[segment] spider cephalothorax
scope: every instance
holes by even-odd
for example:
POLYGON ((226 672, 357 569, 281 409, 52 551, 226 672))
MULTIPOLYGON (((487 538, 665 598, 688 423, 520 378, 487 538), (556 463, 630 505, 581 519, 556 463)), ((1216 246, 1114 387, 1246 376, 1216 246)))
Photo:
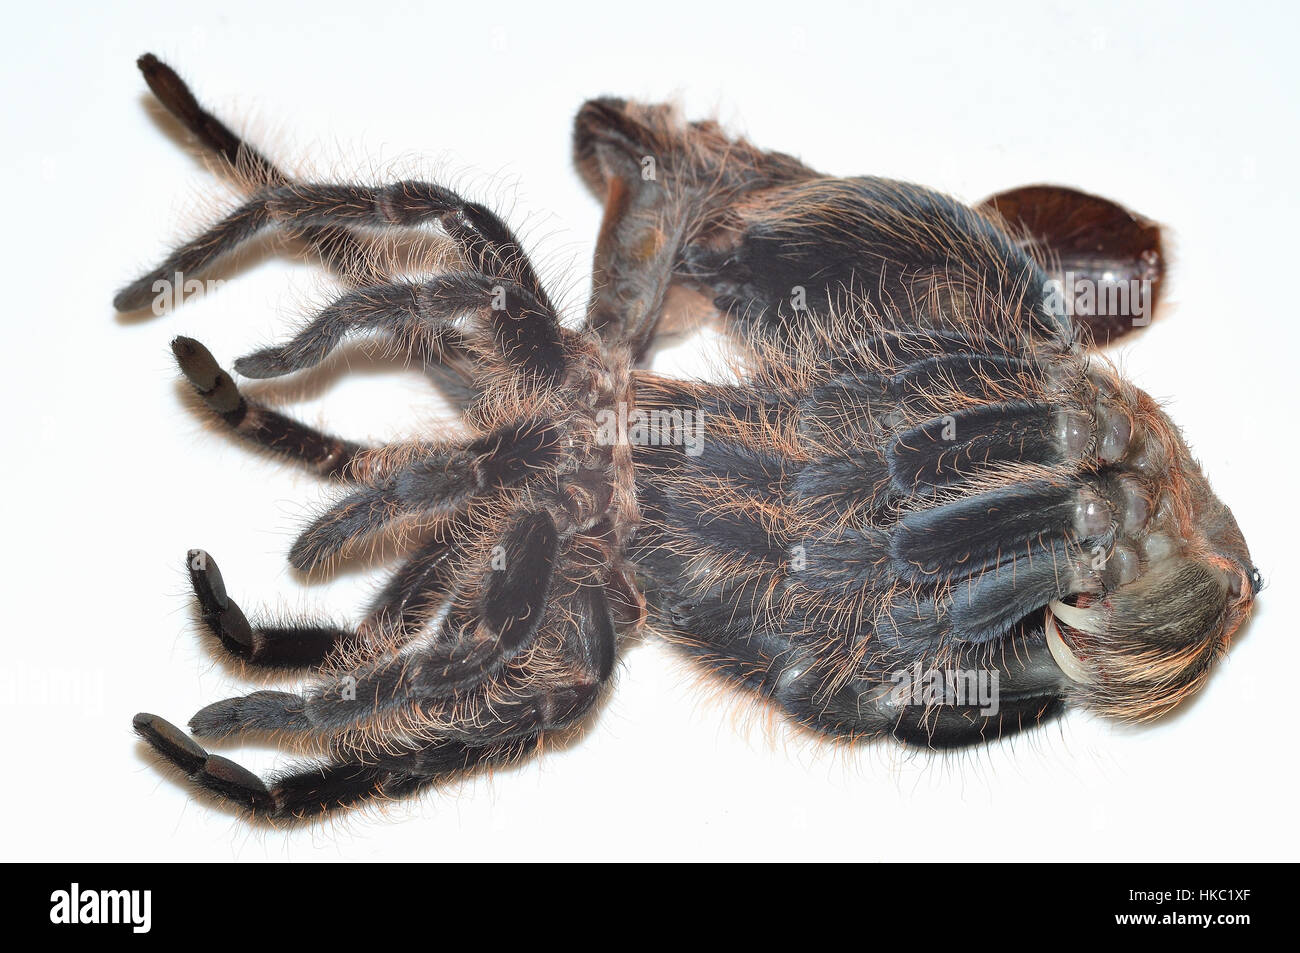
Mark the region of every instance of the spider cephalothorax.
POLYGON ((1195 690, 1248 612, 1259 582, 1231 513, 1214 497, 1174 426, 1152 400, 1086 351, 1091 334, 1106 340, 1128 329, 1112 312, 1079 316, 1060 293, 1060 275, 1142 283, 1149 309, 1163 271, 1158 228, 1107 201, 1053 186, 1014 190, 973 209, 919 187, 877 179, 823 177, 794 159, 727 138, 715 123, 683 123, 670 108, 599 99, 583 106, 574 129, 577 168, 605 206, 586 321, 567 329, 511 231, 496 215, 440 186, 411 180, 381 187, 295 183, 203 110, 171 70, 149 55, 139 63, 159 99, 251 186, 238 209, 117 295, 119 310, 145 306, 158 280, 197 273, 256 234, 275 229, 300 235, 350 287, 291 340, 236 361, 241 376, 274 377, 315 366, 350 332, 378 332, 406 357, 452 373, 468 393, 463 436, 370 448, 308 428, 245 396, 198 341, 176 338, 175 357, 207 407, 238 434, 343 483, 342 497, 303 531, 288 556, 300 571, 322 570, 359 543, 400 535, 410 552, 358 627, 252 623, 229 596, 211 556, 191 551, 189 569, 201 618, 227 651, 253 665, 315 669, 301 692, 258 692, 205 707, 189 723, 201 738, 260 733, 328 755, 266 783, 154 715, 137 715, 138 733, 199 786, 259 814, 300 817, 378 797, 391 797, 530 752, 543 733, 576 724, 590 711, 613 668, 620 635, 646 625, 819 732, 947 747, 997 737, 1041 722, 1073 699, 1122 718, 1151 718, 1195 690), (678 381, 638 369, 675 284, 702 292, 723 316, 734 343, 738 380, 727 384, 678 381), (439 226, 454 250, 448 266, 434 276, 407 276, 369 247, 374 232, 439 226), (988 676, 993 690, 976 698, 931 692, 931 674, 988 676))

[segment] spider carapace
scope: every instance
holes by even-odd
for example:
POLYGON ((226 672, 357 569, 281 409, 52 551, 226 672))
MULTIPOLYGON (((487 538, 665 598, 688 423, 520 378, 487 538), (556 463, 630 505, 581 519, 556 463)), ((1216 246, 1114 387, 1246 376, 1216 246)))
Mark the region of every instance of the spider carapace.
POLYGON ((146 307, 161 280, 196 277, 256 235, 276 231, 300 238, 338 277, 345 290, 291 339, 234 361, 242 378, 270 378, 314 367, 354 332, 381 338, 461 394, 460 430, 374 448, 312 429, 247 396, 200 342, 177 337, 173 353, 209 413, 236 434, 338 484, 338 501, 305 528, 288 555, 299 571, 325 571, 351 549, 398 536, 403 559, 356 627, 249 619, 231 597, 211 555, 191 550, 187 563, 200 617, 223 651, 247 663, 305 677, 298 691, 259 691, 206 706, 189 721, 193 737, 151 713, 135 716, 137 733, 199 788, 262 816, 294 819, 409 792, 531 753, 545 734, 575 727, 596 707, 625 638, 641 628, 656 632, 738 687, 765 697, 800 725, 830 735, 951 748, 1038 726, 1073 703, 1130 721, 1158 716, 1199 688, 1249 612, 1260 581, 1231 513, 1214 495, 1168 416, 1091 350, 1149 319, 1164 272, 1159 228, 1109 201, 1057 186, 1014 189, 972 208, 925 188, 877 178, 832 178, 661 106, 598 98, 580 108, 572 142, 578 171, 604 205, 585 320, 567 327, 511 229, 494 213, 435 183, 329 184, 292 179, 201 107, 172 69, 147 54, 138 64, 163 105, 244 185, 242 204, 115 297, 122 312, 146 307), (710 305, 728 336, 735 379, 725 383, 677 380, 641 368, 674 287, 710 305), (195 741, 258 734, 318 758, 265 780, 195 741), (414 275, 374 249, 383 237, 433 232, 450 248, 439 271, 414 275))

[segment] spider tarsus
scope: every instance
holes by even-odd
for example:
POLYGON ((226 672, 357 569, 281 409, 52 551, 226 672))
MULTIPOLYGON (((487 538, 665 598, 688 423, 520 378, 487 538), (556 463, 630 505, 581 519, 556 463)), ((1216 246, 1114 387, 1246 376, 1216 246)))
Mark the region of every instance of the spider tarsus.
POLYGON ((196 120, 201 120, 207 116, 186 84, 174 70, 151 53, 145 53, 137 59, 136 64, 151 91, 167 110, 180 118, 193 128, 196 120))
POLYGON ((241 608, 228 597, 223 578, 217 565, 210 555, 203 550, 195 549, 187 552, 187 565, 191 584, 203 622, 229 652, 245 660, 254 660, 256 648, 252 627, 241 608))
POLYGON ((246 411, 247 405, 230 375, 222 369, 208 349, 198 341, 189 337, 177 336, 171 343, 171 348, 181 370, 208 407, 233 425, 237 424, 246 411))
POLYGON ((215 561, 206 551, 199 549, 192 549, 187 552, 187 566, 192 587, 201 607, 204 612, 218 612, 228 607, 229 601, 223 578, 215 561))
POLYGON ((282 349, 278 347, 269 347, 236 359, 234 366, 235 371, 244 377, 252 379, 262 379, 278 377, 296 370, 286 359, 282 349))
POLYGON ((136 64, 151 91, 170 111, 186 105, 190 107, 186 112, 196 111, 200 108, 186 85, 177 73, 152 53, 145 53, 137 59, 136 64))
POLYGON ((176 726, 155 714, 141 712, 133 717, 133 727, 137 734, 157 752, 174 765, 191 774, 201 769, 208 756, 208 752, 176 726))
POLYGON ((280 691, 257 691, 244 696, 234 697, 213 703, 196 712, 189 722, 190 732, 199 737, 221 738, 234 733, 264 730, 278 730, 290 727, 306 727, 305 704, 302 696, 280 691))
POLYGON ((211 754, 176 726, 156 715, 148 713, 140 713, 133 717, 133 726, 137 734, 160 756, 187 775, 192 782, 213 793, 257 813, 276 813, 277 806, 271 793, 261 779, 247 769, 226 758, 211 754))
POLYGON ((196 339, 177 335, 170 343, 171 349, 182 371, 195 387, 202 393, 210 392, 221 369, 208 349, 196 339))
POLYGON ((115 310, 120 313, 128 313, 140 310, 150 303, 156 294, 153 289, 153 275, 151 274, 144 279, 131 283, 119 291, 114 297, 112 303, 115 310))
POLYGON ((202 624, 219 640, 226 651, 241 660, 258 666, 292 668, 319 664, 340 644, 354 637, 353 630, 309 620, 293 620, 277 625, 253 624, 247 617, 239 605, 229 597, 219 568, 211 556, 203 550, 193 549, 187 553, 187 568, 202 624))
POLYGON ((287 557, 289 564, 301 573, 311 573, 327 561, 340 553, 345 547, 350 534, 341 536, 335 533, 321 532, 321 519, 317 521, 297 538, 291 547, 287 557))
POLYGON ((137 58, 136 64, 150 88, 157 95, 158 91, 157 86, 168 82, 180 82, 177 74, 154 54, 147 52, 137 58))

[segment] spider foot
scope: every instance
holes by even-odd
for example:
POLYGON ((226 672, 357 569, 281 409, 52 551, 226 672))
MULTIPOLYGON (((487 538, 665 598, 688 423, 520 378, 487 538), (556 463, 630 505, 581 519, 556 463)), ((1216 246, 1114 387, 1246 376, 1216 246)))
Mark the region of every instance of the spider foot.
POLYGON ((237 603, 229 598, 221 572, 211 555, 199 548, 187 553, 187 567, 199 614, 204 626, 218 639, 225 650, 238 659, 256 666, 293 668, 320 664, 342 643, 353 641, 355 635, 350 630, 312 620, 292 620, 275 625, 251 623, 237 603))
POLYGON ((176 726, 153 714, 139 712, 132 721, 136 732, 156 753, 185 774, 191 782, 217 796, 256 813, 276 813, 275 799, 260 778, 231 760, 209 753, 176 726))
POLYGON ((192 549, 187 554, 187 566, 191 583, 203 622, 230 653, 244 660, 250 660, 256 654, 252 628, 239 606, 229 599, 221 573, 212 557, 201 549, 192 549))
POLYGON ((171 343, 171 348, 180 368, 206 406, 231 424, 237 424, 244 413, 245 403, 233 380, 227 372, 221 368, 209 350, 197 340, 179 335, 171 343))

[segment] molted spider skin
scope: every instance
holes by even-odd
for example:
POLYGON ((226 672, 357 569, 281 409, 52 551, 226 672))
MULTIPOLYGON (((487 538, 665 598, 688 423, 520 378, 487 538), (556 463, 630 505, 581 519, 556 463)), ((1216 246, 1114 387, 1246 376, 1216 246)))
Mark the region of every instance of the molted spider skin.
POLYGON ((773 701, 799 723, 831 735, 943 747, 989 740, 1042 722, 1075 701, 1126 719, 1152 718, 1196 689, 1247 614, 1259 583, 1238 529, 1156 404, 1086 352, 1091 333, 1108 340, 1128 329, 1110 316, 1076 321, 1052 279, 1061 275, 1163 277, 1159 228, 1103 199, 1049 185, 1003 193, 975 209, 920 187, 871 178, 828 179, 790 157, 728 138, 714 122, 682 123, 671 109, 603 98, 584 105, 575 122, 575 165, 604 206, 586 322, 569 330, 511 231, 494 213, 437 184, 409 181, 380 187, 295 182, 204 110, 172 69, 146 54, 138 64, 159 100, 249 185, 242 206, 117 294, 118 309, 142 308, 160 277, 195 275, 253 236, 272 229, 299 235, 349 287, 290 340, 234 361, 239 375, 265 379, 316 366, 350 333, 375 333, 458 388, 470 437, 370 447, 310 428, 248 398, 202 343, 177 337, 174 356, 207 410, 241 437, 338 482, 343 493, 290 547, 291 565, 320 573, 367 541, 397 535, 413 545, 360 624, 350 630, 306 619, 270 625, 244 615, 208 552, 187 555, 199 618, 223 650, 247 664, 312 673, 299 691, 261 691, 207 705, 189 723, 197 738, 261 735, 327 755, 264 781, 150 713, 135 717, 137 734, 200 789, 262 817, 299 818, 415 791, 531 754, 544 734, 580 724, 597 703, 625 634, 649 626, 726 678, 773 701), (735 385, 677 381, 639 369, 675 284, 705 293, 731 330, 741 374, 735 385), (371 233, 435 225, 447 236, 456 260, 433 278, 404 277, 371 248, 371 233), (900 675, 970 671, 995 678, 993 699, 900 696, 900 675), (671 424, 666 441, 638 430, 647 417, 671 424))

